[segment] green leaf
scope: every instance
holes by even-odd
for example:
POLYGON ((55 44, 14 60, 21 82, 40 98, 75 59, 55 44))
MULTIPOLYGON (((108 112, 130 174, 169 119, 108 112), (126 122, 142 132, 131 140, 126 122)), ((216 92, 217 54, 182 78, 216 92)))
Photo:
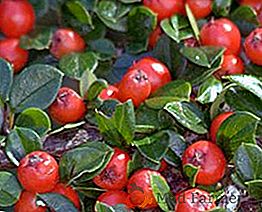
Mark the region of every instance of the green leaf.
POLYGON ((85 174, 87 174, 92 178, 100 172, 107 164, 113 155, 113 151, 110 147, 103 143, 97 142, 90 142, 71 150, 65 153, 62 157, 59 164, 60 176, 63 181, 68 181, 72 182, 76 180, 85 174))
POLYGON ((204 121, 204 115, 194 104, 186 102, 174 102, 167 104, 164 109, 166 111, 179 123, 183 126, 199 134, 204 134, 208 132, 206 124, 204 121))
POLYGON ((150 108, 158 110, 162 109, 165 105, 171 102, 178 101, 190 101, 187 99, 177 97, 165 96, 159 96, 161 97, 156 97, 150 98, 145 101, 146 106, 148 106, 150 108))
POLYGON ((15 176, 11 173, 5 171, 1 171, 0 174, 0 205, 1 207, 5 207, 10 206, 14 204, 18 201, 22 189, 15 176))
POLYGON ((112 206, 107 205, 104 203, 97 201, 95 205, 95 211, 104 212, 114 212, 114 208, 113 210, 112 206))
POLYGON ((121 2, 129 4, 130 3, 141 2, 143 0, 120 0, 121 2))
POLYGON ((229 13, 231 8, 232 0, 214 0, 212 5, 212 9, 213 13, 217 16, 228 16, 229 13))
POLYGON ((261 180, 262 178, 262 172, 261 168, 262 164, 262 149, 258 146, 255 144, 243 143, 237 150, 236 152, 233 160, 235 165, 235 169, 237 174, 241 179, 244 183, 245 182, 256 180, 261 180))
POLYGON ((84 75, 82 74, 88 71, 89 72, 94 72, 98 64, 97 58, 95 54, 92 52, 88 52, 84 53, 74 53, 68 54, 62 57, 59 62, 59 66, 62 72, 64 72, 66 76, 79 80, 84 75))
POLYGON ((195 187, 196 181, 197 176, 200 169, 200 167, 197 167, 191 164, 187 164, 183 166, 183 171, 188 178, 189 178, 189 182, 192 187, 195 187))
POLYGON ((4 60, 0 58, 0 93, 0 102, 3 101, 3 102, 7 100, 8 100, 10 91, 12 85, 13 79, 13 72, 11 64, 4 60))
POLYGON ((41 141, 40 143, 40 138, 37 134, 37 133, 30 129, 17 127, 11 131, 7 138, 7 140, 5 148, 6 153, 9 158, 15 165, 19 165, 19 161, 28 154, 34 151, 39 150, 41 149, 42 145, 41 141))
POLYGON ((37 197, 43 201, 47 206, 57 212, 63 212, 68 211, 73 212, 77 212, 79 211, 69 199, 62 195, 55 193, 47 193, 43 194, 38 194, 37 197))
POLYGON ((51 66, 47 65, 32 65, 21 72, 15 79, 11 91, 10 96, 10 100, 11 106, 16 110, 14 111, 18 113, 30 107, 37 107, 41 109, 46 109, 55 99, 62 82, 63 74, 57 69, 51 66))
POLYGON ((113 57, 116 57, 116 48, 114 44, 111 40, 103 38, 95 40, 89 42, 88 45, 91 49, 92 51, 96 52, 100 60, 109 60, 113 57))
POLYGON ((102 79, 99 79, 94 82, 93 82, 89 88, 87 94, 88 92, 88 96, 87 96, 89 101, 91 101, 98 97, 98 96, 101 92, 103 89, 107 88, 108 84, 106 83, 108 82, 102 79))
POLYGON ((252 181, 246 182, 246 184, 248 188, 248 192, 250 196, 258 200, 261 200, 262 198, 262 180, 256 180, 252 181))
POLYGON ((85 71, 80 79, 79 88, 80 86, 80 93, 82 97, 85 97, 87 94, 87 92, 89 88, 97 79, 94 73, 93 73, 89 71, 85 71))
POLYGON ((172 195, 169 187, 166 181, 162 176, 151 174, 150 177, 150 183, 152 188, 153 194, 160 208, 164 211, 174 211, 175 202, 175 198, 173 197, 172 199, 172 195), (174 202, 171 202, 172 201, 174 202))
POLYGON ((188 4, 185 4, 185 7, 187 15, 188 18, 193 31, 196 39, 199 41, 200 41, 200 34, 196 20, 188 4))
POLYGON ((104 135, 111 140, 115 142, 115 145, 121 146, 124 145, 129 145, 132 141, 134 137, 135 127, 135 118, 134 107, 131 101, 130 100, 122 104, 118 104, 116 107, 114 114, 110 117, 104 114, 103 112, 99 111, 96 112, 96 117, 100 131, 104 135))
POLYGON ((15 125, 19 127, 29 128, 35 131, 40 135, 38 136, 44 136, 50 129, 51 131, 51 122, 47 113, 40 109, 36 108, 29 108, 25 110, 16 118, 15 125))
POLYGON ((202 66, 209 68, 211 68, 214 63, 214 62, 218 60, 218 58, 222 56, 224 52, 224 48, 220 47, 210 46, 206 46, 202 47, 183 47, 180 51, 182 55, 192 62, 197 65, 202 66))
POLYGON ((223 85, 221 81, 212 76, 208 79, 202 84, 200 86, 198 90, 198 92, 196 100, 203 104, 205 104, 209 103, 214 102, 218 95, 222 92, 223 88, 223 85))
POLYGON ((257 78, 257 77, 250 75, 230 75, 223 78, 228 79, 228 80, 235 83, 239 86, 251 92, 257 96, 261 99, 262 99, 262 81, 257 78))
POLYGON ((243 143, 255 143, 255 134, 259 120, 259 118, 248 112, 234 112, 231 116, 226 119, 221 125, 217 133, 216 140, 217 140, 217 144, 222 148, 225 154, 229 160, 232 158, 239 146, 243 143))
POLYGON ((22 36, 20 40, 20 45, 23 49, 32 50, 32 49, 37 50, 41 50, 48 49, 51 43, 53 33, 52 32, 52 28, 48 27, 37 27, 34 31, 27 35, 22 36))
POLYGON ((227 212, 227 210, 223 208, 219 207, 217 207, 215 208, 207 211, 210 212, 227 212))
POLYGON ((155 163, 159 163, 164 156, 168 149, 170 143, 169 140, 169 135, 167 131, 161 131, 149 137, 144 138, 144 139, 133 141, 133 143, 138 149, 143 156, 155 163))

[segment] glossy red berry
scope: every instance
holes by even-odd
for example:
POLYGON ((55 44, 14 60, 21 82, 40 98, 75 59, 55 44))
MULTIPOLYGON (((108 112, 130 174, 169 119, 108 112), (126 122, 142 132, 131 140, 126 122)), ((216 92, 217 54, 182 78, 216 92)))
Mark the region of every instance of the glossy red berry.
POLYGON ((168 18, 176 14, 185 14, 184 1, 185 0, 143 0, 143 4, 157 14, 158 21, 160 21, 166 18, 168 18))
POLYGON ((52 156, 45 152, 39 151, 34 151, 36 152, 32 152, 24 157, 20 162, 17 172, 18 178, 21 184, 25 190, 32 192, 39 193, 43 193, 51 191, 55 186, 59 178, 58 167, 58 165, 56 161, 52 156))
POLYGON ((14 208, 14 212, 44 212, 46 211, 46 207, 40 206, 37 205, 36 201, 37 199, 35 194, 28 191, 23 191, 20 196, 18 202, 16 203, 14 208))
POLYGON ((118 96, 119 101, 124 102, 130 99, 131 99, 135 107, 137 107, 148 98, 151 92, 151 85, 149 81, 148 77, 146 73, 140 69, 133 69, 124 75, 119 85, 119 89, 118 96))
POLYGON ((177 212, 199 212, 208 211, 217 207, 214 200, 211 195, 207 192, 203 190, 197 189, 193 188, 195 189, 190 189, 183 192, 176 196, 176 202, 177 202, 175 210, 177 212))
POLYGON ((215 76, 219 79, 223 76, 229 75, 240 74, 244 74, 244 64, 242 60, 238 56, 232 55, 224 55, 224 59, 222 65, 221 64, 221 69, 215 72, 214 75, 215 76))
POLYGON ((74 204, 76 208, 80 209, 80 201, 79 197, 77 193, 71 186, 63 184, 64 183, 58 183, 51 192, 53 193, 57 193, 62 195, 66 197, 74 204))
POLYGON ((129 71, 131 71, 135 69, 144 71, 148 77, 148 79, 151 84, 151 93, 155 92, 157 89, 163 86, 171 81, 171 75, 167 67, 162 63, 158 60, 154 58, 150 57, 146 57, 134 63, 129 69, 129 71))
POLYGON ((128 195, 127 193, 123 191, 116 190, 114 191, 108 191, 102 194, 98 197, 98 201, 102 203, 104 203, 109 206, 114 206, 120 204, 121 204, 125 205, 128 209, 132 207, 129 202, 128 195))
POLYGON ((261 66, 262 64, 262 28, 257 28, 249 34, 244 43, 244 47, 247 57, 254 63, 261 66))
POLYGON ((100 99, 105 100, 112 99, 116 99, 118 98, 118 94, 119 90, 118 88, 112 85, 109 85, 107 88, 103 89, 99 96, 100 99))
POLYGON ((157 207, 158 205, 153 193, 151 185, 151 175, 154 175, 161 176, 159 172, 147 169, 141 169, 133 174, 129 180, 127 186, 127 190, 129 194, 130 202, 135 206, 141 209, 149 209, 157 207))
POLYGON ((186 0, 186 2, 190 8, 193 14, 196 19, 201 19, 207 17, 212 11, 212 5, 213 1, 211 0, 186 0))
POLYGON ((226 49, 225 54, 233 54, 237 55, 239 53, 240 49, 241 41, 241 37, 240 32, 238 28, 234 23, 229 20, 225 18, 221 18, 219 19, 210 21, 203 26, 200 32, 200 34, 202 45, 216 46, 225 47, 226 49))
POLYGON ((212 141, 215 142, 216 142, 216 137, 219 129, 221 125, 227 118, 233 114, 233 112, 225 112, 223 113, 222 113, 215 117, 212 121, 210 128, 210 136, 212 141))
POLYGON ((70 29, 58 29, 54 34, 52 40, 52 45, 50 51, 52 55, 59 59, 63 56, 70 53, 75 52, 80 52, 84 51, 85 47, 85 42, 83 38, 76 32, 70 29))
POLYGON ((28 51, 21 48, 20 49, 19 43, 19 39, 11 38, 5 38, 7 39, 0 40, 0 57, 11 63, 13 67, 14 71, 14 73, 17 73, 24 67, 28 60, 29 54, 29 52, 28 51))
POLYGON ((158 171, 159 173, 160 171, 160 173, 166 170, 168 166, 168 165, 164 159, 163 160, 162 158, 160 167, 158 171))
POLYGON ((14 38, 18 38, 21 36, 26 34, 32 30, 34 26, 35 22, 35 15, 34 10, 31 4, 26 0, 2 0, 0 3, 0 29, 5 36, 14 38))
POLYGON ((184 42, 184 46, 189 47, 195 47, 199 46, 199 44, 196 38, 192 37, 191 38, 185 39, 184 42))
POLYGON ((158 26, 157 26, 155 30, 150 34, 149 39, 149 46, 150 48, 154 48, 161 36, 162 32, 161 28, 158 26))
POLYGON ((94 177, 93 182, 98 186, 107 190, 120 190, 126 186, 128 179, 127 173, 128 169, 128 164, 130 160, 130 159, 129 155, 125 152, 115 147, 114 152, 114 153, 110 161, 107 165, 105 169, 98 175, 94 177))
POLYGON ((226 166, 226 160, 220 148, 215 144, 211 142, 201 140, 189 146, 184 153, 182 159, 183 166, 187 164, 192 165, 196 167, 199 167, 199 171, 197 174, 196 179, 196 183, 202 185, 212 185, 216 183, 223 178, 225 172, 226 166))
POLYGON ((70 88, 66 87, 62 87, 64 88, 60 88, 60 89, 56 98, 56 99, 49 108, 49 113, 50 115, 54 121, 61 124, 65 124, 75 122, 80 120, 85 117, 84 116, 86 111, 86 106, 83 100, 75 91, 70 88))

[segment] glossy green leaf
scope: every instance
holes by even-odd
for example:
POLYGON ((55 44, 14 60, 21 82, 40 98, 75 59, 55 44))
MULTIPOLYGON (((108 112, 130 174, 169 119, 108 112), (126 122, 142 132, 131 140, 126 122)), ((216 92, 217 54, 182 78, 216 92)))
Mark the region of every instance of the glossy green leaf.
POLYGON ((0 102, 3 101, 3 102, 7 100, 9 97, 9 95, 13 80, 13 71, 11 65, 6 61, 0 58, 0 93, 0 102))
POLYGON ((98 96, 101 92, 103 89, 107 88, 108 85, 106 81, 102 79, 99 79, 94 82, 93 82, 89 88, 87 94, 88 92, 88 100, 91 101, 98 97, 98 96))
POLYGON ((183 166, 183 171, 188 178, 189 180, 190 185, 193 187, 195 187, 196 182, 196 178, 200 169, 200 167, 193 166, 192 164, 187 164, 183 166))
POLYGON ((261 200, 262 198, 262 179, 258 180, 257 180, 246 182, 246 184, 248 188, 249 195, 254 198, 258 200, 261 200))
POLYGON ((189 101, 188 99, 176 97, 166 96, 162 96, 158 97, 154 97, 146 100, 145 102, 146 106, 148 106, 150 108, 158 110, 162 109, 165 105, 171 102, 178 101, 189 101))
POLYGON ((82 79, 80 78, 84 75, 82 74, 87 71, 92 72, 95 70, 98 64, 97 58, 95 54, 92 52, 87 52, 85 53, 73 53, 66 55, 61 58, 59 62, 59 66, 62 72, 64 72, 66 76, 76 79, 82 79))
POLYGON ((11 173, 5 171, 1 171, 0 174, 0 205, 1 207, 5 207, 10 206, 14 204, 18 201, 20 194, 22 191, 22 189, 15 176, 11 173))
POLYGON ((50 129, 51 131, 51 122, 49 117, 47 114, 47 113, 40 109, 36 108, 29 108, 25 110, 16 118, 15 125, 19 127, 29 128, 33 130, 39 134, 39 136, 44 136, 50 129))
POLYGON ((199 134, 204 134, 208 132, 206 124, 204 120, 204 115, 194 104, 185 102, 174 102, 167 104, 164 109, 165 110, 179 123, 183 126, 199 134))
POLYGON ((11 90, 10 97, 11 106, 15 109, 16 112, 20 112, 30 107, 37 107, 41 109, 46 109, 55 99, 62 82, 63 74, 57 69, 51 66, 47 65, 33 65, 28 67, 22 72, 14 79, 14 83, 11 90))
POLYGON ((199 41, 200 41, 200 34, 196 20, 188 4, 185 4, 185 7, 187 15, 188 18, 193 31, 196 39, 199 41))
POLYGON ((228 16, 229 13, 231 8, 232 0, 214 0, 212 5, 212 9, 213 13, 217 16, 228 16))
POLYGON ((119 211, 124 212, 132 212, 132 210, 131 210, 124 205, 122 204, 118 204, 114 206, 110 206, 104 203, 97 201, 95 205, 95 210, 99 212, 121 212, 119 211))
POLYGON ((82 78, 81 76, 79 85, 80 89, 80 93, 82 97, 85 97, 87 94, 87 92, 90 87, 97 79, 94 73, 93 73, 89 71, 85 71, 82 75, 82 78))
POLYGON ((96 52, 100 60, 108 60, 112 58, 112 57, 116 57, 116 51, 117 51, 115 46, 113 42, 108 39, 102 38, 97 40, 91 41, 88 44, 92 51, 96 52))

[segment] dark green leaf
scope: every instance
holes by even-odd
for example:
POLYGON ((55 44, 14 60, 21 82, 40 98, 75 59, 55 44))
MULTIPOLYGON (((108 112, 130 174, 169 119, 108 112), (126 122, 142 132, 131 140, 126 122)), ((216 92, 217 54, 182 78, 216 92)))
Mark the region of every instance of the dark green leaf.
POLYGON ((221 125, 218 131, 216 139, 218 144, 223 150, 228 159, 230 160, 235 153, 235 152, 242 143, 255 143, 255 134, 259 120, 259 118, 248 112, 234 112, 231 116, 226 119, 221 125))
POLYGON ((213 2, 212 9, 213 13, 217 16, 228 16, 231 6, 232 2, 232 0, 214 0, 213 2))
POLYGON ((196 178, 200 169, 200 167, 196 167, 191 164, 187 164, 183 166, 183 171, 188 178, 189 178, 189 182, 192 187, 195 187, 196 182, 196 178))
POLYGON ((41 109, 47 108, 55 99, 62 82, 63 74, 57 69, 51 66, 47 65, 32 65, 24 70, 15 78, 13 86, 11 90, 10 97, 10 101, 12 106, 16 112, 20 112, 30 107, 37 107, 41 109))
POLYGON ((49 0, 37 1, 39 0, 29 0, 29 1, 32 5, 34 9, 35 13, 38 19, 39 18, 43 16, 43 15, 47 13, 50 5, 49 4, 49 0))
POLYGON ((59 62, 59 66, 62 72, 64 72, 66 76, 71 77, 75 79, 81 79, 81 78, 85 72, 93 72, 96 68, 98 64, 97 58, 95 54, 92 52, 88 52, 84 53, 73 53, 66 55, 61 58, 59 62))
POLYGON ((87 94, 88 92, 88 96, 87 97, 89 101, 91 101, 98 97, 98 96, 101 92, 103 89, 107 88, 108 85, 106 81, 102 79, 99 79, 94 82, 93 82, 89 88, 87 94))
POLYGON ((186 4, 185 7, 187 15, 188 18, 193 31, 196 39, 199 41, 200 41, 200 34, 196 20, 188 4, 186 4))
POLYGON ((159 96, 161 97, 156 97, 150 98, 145 101, 146 106, 148 106, 150 108, 158 110, 162 109, 165 105, 171 102, 178 101, 190 101, 186 98, 182 98, 169 96, 159 96))
POLYGON ((24 128, 19 128, 17 127, 11 131, 7 138, 7 142, 5 148, 6 153, 9 158, 14 164, 19 165, 19 161, 24 157, 31 152, 38 150, 40 150, 42 146, 42 143, 40 142, 40 138, 37 134, 37 133, 30 129, 24 128))
MULTIPOLYGON (((248 186, 248 191, 250 196, 259 200, 261 200, 262 198, 262 180, 256 180, 252 181, 246 182, 247 188, 248 186)), ((260 155, 262 153, 261 151, 260 155)))
POLYGON ((38 194, 37 197, 43 201, 47 206, 57 212, 66 212, 64 211, 73 212, 77 212, 79 211, 69 199, 62 195, 55 193, 47 193, 43 194, 38 194))
POLYGON ((29 128, 35 131, 40 135, 38 136, 44 136, 51 128, 51 122, 48 115, 43 111, 41 109, 35 108, 29 108, 25 110, 16 118, 15 125, 19 127, 29 128))
POLYGON ((100 38, 102 39, 94 40, 89 42, 88 45, 91 49, 93 51, 97 53, 99 58, 99 59, 103 60, 107 60, 111 59, 111 58, 116 56, 116 49, 114 43, 108 39, 100 38))
POLYGON ((121 2, 126 3, 130 3, 141 2, 143 0, 120 0, 121 2))
POLYGON ((173 102, 168 104, 167 104, 164 109, 178 122, 185 127, 199 134, 204 134, 208 132, 206 124, 204 121, 204 115, 194 104, 185 102, 173 102))
POLYGON ((94 73, 93 73, 89 71, 85 71, 80 79, 80 83, 79 84, 81 96, 84 97, 87 95, 87 92, 89 88, 97 79, 94 73))
POLYGON ((11 173, 3 171, 1 171, 0 174, 0 206, 3 207, 11 206, 12 205, 18 201, 22 189, 15 176, 11 173))
POLYGON ((0 102, 3 101, 3 102, 7 100, 9 97, 9 93, 12 85, 13 79, 13 71, 11 65, 6 61, 0 58, 0 93, 0 102))
POLYGON ((120 204, 114 205, 116 206, 111 206, 107 205, 104 203, 97 201, 95 205, 95 210, 98 212, 132 212, 132 210, 130 210, 130 209, 125 206, 127 205, 120 204))

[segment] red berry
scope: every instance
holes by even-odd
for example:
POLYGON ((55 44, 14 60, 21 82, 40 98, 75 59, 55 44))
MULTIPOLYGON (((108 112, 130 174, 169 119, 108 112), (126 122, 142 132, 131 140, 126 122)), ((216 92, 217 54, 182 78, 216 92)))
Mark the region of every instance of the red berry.
POLYGON ((124 102, 130 99, 132 100, 135 107, 137 107, 149 97, 151 90, 151 85, 149 81, 148 77, 146 73, 140 69, 133 69, 124 75, 119 85, 119 89, 118 98, 121 102, 124 102))
POLYGON ((261 66, 262 64, 262 28, 257 28, 249 34, 244 43, 244 46, 247 57, 254 63, 261 66))
POLYGON ((17 172, 19 180, 24 189, 31 192, 42 193, 48 192, 52 190, 55 186, 58 180, 59 176, 58 169, 58 165, 56 161, 52 156, 45 152, 39 151, 34 151, 36 152, 32 152, 24 157, 20 162, 17 172))
POLYGON ((184 42, 184 46, 189 47, 195 47, 199 46, 199 44, 196 38, 192 37, 191 38, 185 39, 184 42))
POLYGON ((185 14, 184 1, 185 0, 143 0, 143 4, 157 14, 158 20, 159 21, 163 20, 163 19, 171 17, 172 15, 179 14, 185 14))
POLYGON ((158 26, 157 26, 155 30, 150 34, 149 39, 149 46, 152 48, 154 48, 161 36, 162 32, 161 28, 158 26))
POLYGON ((244 72, 244 65, 242 60, 238 56, 232 55, 224 55, 224 59, 222 65, 221 64, 221 69, 215 72, 214 75, 215 76, 219 79, 223 76, 230 75, 239 74, 243 74, 244 72))
POLYGON ((212 5, 213 1, 211 0, 186 0, 186 2, 189 6, 196 19, 201 19, 207 17, 212 11, 212 5))
POLYGON ((171 76, 169 71, 167 67, 162 63, 158 60, 154 58, 150 57, 146 57, 138 61, 132 66, 129 69, 129 71, 135 70, 133 69, 141 70, 147 74, 149 82, 151 83, 151 93, 155 92, 157 89, 163 86, 171 81, 171 76))
POLYGON ((176 202, 177 202, 175 211, 178 212, 199 212, 208 211, 217 207, 212 197, 208 192, 198 189, 191 189, 183 192, 176 196, 176 202))
POLYGON ((128 168, 128 164, 130 160, 130 159, 129 155, 125 152, 115 147, 114 152, 114 153, 110 161, 107 165, 105 169, 98 175, 94 177, 93 182, 98 186, 105 189, 110 190, 119 190, 123 188, 124 188, 127 183, 128 179, 127 174, 128 168))
POLYGON ((151 175, 155 175, 162 176, 159 172, 147 169, 141 169, 133 174, 129 180, 127 186, 127 190, 129 194, 130 202, 135 206, 140 208, 141 209, 149 209, 154 208, 158 206, 157 202, 153 194, 150 177, 151 175))
POLYGON ((194 166, 199 167, 199 171, 197 174, 196 178, 196 182, 197 184, 206 185, 212 185, 216 183, 223 178, 225 172, 226 166, 226 161, 222 151, 221 150, 217 145, 211 142, 202 140, 195 143, 194 143, 187 148, 183 155, 182 161, 183 165, 189 164, 194 166))
POLYGON ((212 121, 210 128, 210 136, 212 141, 215 142, 216 142, 216 139, 217 133, 221 125, 227 118, 233 114, 233 112, 224 112, 226 113, 222 113, 215 117, 212 121))
POLYGON ((259 11, 262 7, 262 1, 260 0, 241 0, 240 3, 242 5, 247 5, 252 7, 257 11, 259 11))
POLYGON ((102 194, 98 197, 98 200, 99 202, 107 204, 109 206, 114 206, 120 204, 126 205, 128 209, 132 207, 128 201, 128 194, 126 192, 122 191, 115 190, 117 191, 108 191, 102 194))
POLYGON ((35 15, 34 10, 31 4, 26 0, 2 0, 0 4, 0 12, 1 16, 0 21, 0 29, 5 36, 9 37, 18 38, 21 36, 26 34, 32 30, 34 26, 35 22, 35 15))
POLYGON ((241 39, 240 31, 239 30, 235 24, 229 20, 224 18, 220 18, 222 19, 212 20, 205 24, 202 28, 200 34, 202 45, 218 46, 227 48, 226 49, 225 54, 233 54, 237 55, 240 51, 241 39))
POLYGON ((80 52, 84 51, 85 47, 85 42, 83 38, 76 32, 70 29, 58 29, 54 34, 52 40, 52 45, 50 51, 52 55, 59 59, 63 56, 70 53, 75 52, 80 52))
POLYGON ((102 90, 99 96, 100 99, 104 100, 113 99, 117 99, 118 97, 118 92, 119 92, 118 88, 112 85, 109 85, 108 87, 102 90))
POLYGON ((60 88, 60 89, 56 98, 56 99, 49 108, 49 112, 52 119, 58 123, 63 124, 71 123, 74 122, 78 121, 84 117, 86 110, 86 106, 82 98, 73 90, 67 87, 62 87, 64 88, 60 88))
POLYGON ((19 199, 19 201, 15 204, 14 211, 15 212, 44 212, 46 211, 46 207, 41 206, 37 206, 36 202, 36 198, 37 199, 35 194, 27 191, 23 191, 20 196, 19 199))
POLYGON ((14 69, 14 73, 17 73, 24 67, 28 60, 29 54, 29 52, 28 51, 21 48, 20 48, 19 44, 19 40, 14 38, 5 38, 7 39, 0 40, 0 57, 6 60, 11 63, 14 69))
POLYGON ((158 172, 162 172, 166 170, 168 166, 168 165, 164 159, 161 160, 161 165, 158 171, 158 172))
POLYGON ((75 206, 76 208, 80 209, 80 201, 79 197, 77 193, 72 187, 68 185, 68 186, 62 183, 57 183, 55 187, 51 192, 57 193, 63 195, 69 199, 75 206))

